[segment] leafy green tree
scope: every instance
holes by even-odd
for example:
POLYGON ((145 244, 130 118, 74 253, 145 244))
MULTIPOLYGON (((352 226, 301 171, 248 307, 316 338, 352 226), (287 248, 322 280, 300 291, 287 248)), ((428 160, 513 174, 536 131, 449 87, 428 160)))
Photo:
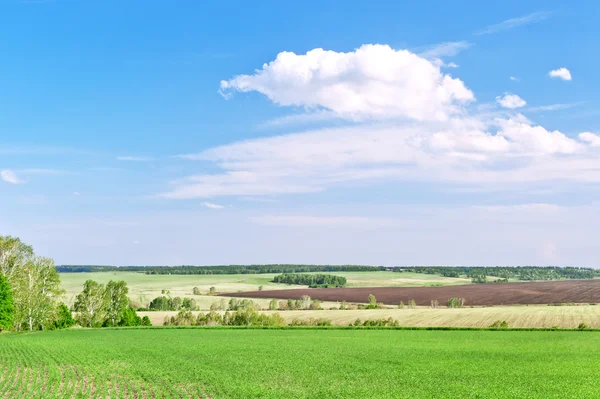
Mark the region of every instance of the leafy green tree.
POLYGON ((127 296, 128 292, 128 288, 125 281, 111 281, 108 282, 104 291, 105 299, 107 305, 106 309, 108 324, 112 326, 117 326, 120 322, 121 318, 128 309, 129 299, 127 296))
POLYGON ((197 304, 195 300, 194 299, 185 297, 183 300, 181 307, 182 309, 189 310, 197 310, 197 304))
POLYGON ((52 259, 34 256, 24 265, 18 268, 12 275, 12 280, 11 284, 15 306, 15 325, 18 330, 25 329, 30 331, 42 329, 52 328, 56 319, 58 307, 58 300, 64 292, 60 287, 60 279, 52 259))
POLYGON ((150 319, 147 315, 142 318, 142 326, 152 326, 152 324, 150 319))
POLYGON ((7 278, 0 273, 0 332, 5 330, 9 330, 13 327, 14 313, 15 309, 12 295, 9 283, 7 278))
POLYGON ((14 274, 18 269, 26 264, 34 255, 33 248, 23 243, 19 238, 8 236, 0 236, 0 274, 5 276, 11 285, 12 283, 12 278, 14 274))
POLYGON ((75 321, 70 310, 66 304, 62 303, 58 306, 57 317, 54 324, 54 328, 58 329, 71 328, 75 323, 75 321))
POLYGON ((74 307, 74 311, 78 312, 77 321, 82 327, 100 327, 106 318, 108 305, 104 286, 93 280, 87 280, 84 284, 82 292, 77 295, 74 307))

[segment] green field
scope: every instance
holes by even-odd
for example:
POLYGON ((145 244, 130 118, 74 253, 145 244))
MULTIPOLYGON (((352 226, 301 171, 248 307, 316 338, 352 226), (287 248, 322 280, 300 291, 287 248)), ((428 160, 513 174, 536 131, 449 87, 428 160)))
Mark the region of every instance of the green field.
POLYGON ((600 396, 600 335, 596 332, 434 331, 368 330, 318 330, 296 329, 274 330, 202 329, 65 330, 41 333, 0 335, 0 398, 198 398, 531 398, 595 398, 600 396))

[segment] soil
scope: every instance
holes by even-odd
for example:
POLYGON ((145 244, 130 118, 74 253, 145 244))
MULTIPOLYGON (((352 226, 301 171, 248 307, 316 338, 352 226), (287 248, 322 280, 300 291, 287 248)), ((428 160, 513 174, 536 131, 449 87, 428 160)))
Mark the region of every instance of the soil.
POLYGON ((396 305, 403 301, 406 305, 410 299, 415 300, 417 305, 424 306, 429 306, 432 300, 437 300, 440 305, 445 305, 450 297, 465 298, 467 306, 544 304, 575 303, 600 303, 600 279, 592 280, 572 280, 506 283, 482 284, 475 284, 439 287, 382 287, 294 289, 228 293, 221 296, 256 298, 298 299, 304 295, 323 301, 344 301, 358 303, 366 303, 370 294, 375 295, 377 301, 389 305, 396 305))

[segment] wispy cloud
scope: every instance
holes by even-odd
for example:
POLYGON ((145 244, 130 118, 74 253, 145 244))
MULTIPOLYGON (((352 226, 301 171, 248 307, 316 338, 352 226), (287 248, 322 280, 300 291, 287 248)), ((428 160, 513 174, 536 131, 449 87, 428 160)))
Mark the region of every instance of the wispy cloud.
POLYGON ((210 209, 223 209, 224 207, 225 206, 213 203, 207 202, 203 202, 202 205, 203 206, 210 209))
POLYGON ((153 161, 154 159, 153 157, 143 156, 119 156, 118 155, 117 160, 121 161, 125 161, 140 162, 153 161))
POLYGON ((466 41, 453 41, 451 42, 445 42, 433 45, 428 47, 419 53, 419 55, 425 58, 432 59, 455 56, 462 51, 467 49, 473 45, 466 41))
POLYGON ((578 106, 582 103, 580 102, 576 102, 578 103, 563 103, 546 105, 542 106, 530 107, 525 110, 525 111, 532 112, 543 112, 560 110, 567 109, 578 106))
POLYGON ((482 35, 491 34, 499 32, 513 29, 521 26, 535 23, 540 22, 550 17, 553 13, 545 11, 539 11, 541 12, 536 12, 523 16, 509 19, 504 21, 497 24, 490 25, 478 31, 474 32, 475 35, 482 35))
POLYGON ((25 181, 18 177, 16 173, 15 172, 11 170, 6 169, 4 170, 0 170, 0 180, 1 180, 7 183, 14 184, 21 184, 25 183, 25 181))

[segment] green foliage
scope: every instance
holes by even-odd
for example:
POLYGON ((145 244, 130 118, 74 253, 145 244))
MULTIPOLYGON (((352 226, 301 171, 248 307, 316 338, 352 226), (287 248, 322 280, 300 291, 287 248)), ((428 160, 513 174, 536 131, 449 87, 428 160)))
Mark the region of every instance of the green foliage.
POLYGON ((243 299, 231 298, 229 302, 228 310, 234 311, 241 310, 260 310, 260 305, 249 299, 243 299))
POLYGON ((477 284, 483 284, 487 283, 487 276, 483 274, 479 274, 472 276, 472 283, 477 284))
POLYGON ((298 273, 325 272, 359 272, 382 271, 390 270, 391 268, 380 266, 344 265, 304 265, 282 264, 273 264, 269 265, 238 265, 216 266, 122 266, 118 267, 114 266, 80 265, 61 265, 57 270, 61 273, 94 272, 113 272, 117 271, 128 272, 134 272, 150 274, 181 275, 219 275, 244 274, 298 273))
POLYGON ((54 329, 60 329, 69 328, 75 325, 75 320, 72 315, 72 313, 66 304, 62 303, 58 306, 57 317, 54 323, 54 329))
POLYGON ((142 319, 142 326, 152 326, 152 324, 150 319, 146 314, 142 319))
POLYGON ((125 308, 119 318, 118 326, 125 327, 138 326, 142 326, 142 318, 139 317, 134 309, 130 308, 125 308))
POLYGON ((241 309, 233 312, 226 312, 223 316, 219 313, 212 311, 208 313, 200 313, 195 317, 190 311, 180 311, 177 315, 170 317, 166 317, 164 321, 164 326, 256 326, 285 326, 285 320, 278 314, 269 315, 257 312, 251 309, 241 309))
POLYGON ((354 326, 375 327, 396 327, 400 326, 399 321, 395 320, 391 317, 384 319, 365 320, 363 323, 360 319, 356 319, 355 322, 350 324, 350 326, 354 326))
POLYGON ((0 274, 0 332, 6 330, 12 329, 13 325, 15 308, 12 293, 7 279, 4 275, 0 274))
POLYGON ((454 297, 448 299, 447 306, 449 308, 460 308, 464 307, 465 302, 466 302, 465 298, 458 298, 454 297))
POLYGON ((416 301, 413 299, 412 299, 408 301, 408 308, 412 309, 416 308, 416 301))
POLYGON ((114 281, 110 280, 105 287, 104 293, 107 306, 106 307, 107 318, 110 326, 115 326, 120 325, 121 319, 125 314, 128 309, 129 299, 127 296, 128 292, 128 288, 125 281, 114 281))
POLYGON ((589 326, 582 322, 582 323, 579 324, 578 327, 579 330, 584 330, 589 329, 589 326))
POLYGON ((295 274, 288 273, 273 277, 273 282, 278 283, 286 284, 307 285, 312 288, 344 287, 346 285, 347 281, 345 277, 325 274, 295 274))
POLYGON ((198 287, 194 287, 193 290, 193 295, 201 295, 201 292, 199 288, 198 287))
POLYGON ((269 310, 276 310, 278 305, 276 299, 272 299, 269 303, 269 310))
POLYGON ((78 312, 77 323, 83 327, 100 327, 107 318, 108 298, 105 293, 105 286, 93 280, 87 280, 84 284, 82 292, 77 295, 74 305, 74 310, 78 312))
POLYGON ((168 311, 191 310, 197 310, 198 307, 195 299, 189 298, 174 297, 174 298, 169 297, 165 296, 160 296, 155 298, 150 302, 149 307, 149 311, 168 311))
POLYGON ((310 318, 306 319, 293 319, 291 323, 288 325, 293 326, 312 326, 325 327, 332 326, 331 320, 324 318, 310 318))

